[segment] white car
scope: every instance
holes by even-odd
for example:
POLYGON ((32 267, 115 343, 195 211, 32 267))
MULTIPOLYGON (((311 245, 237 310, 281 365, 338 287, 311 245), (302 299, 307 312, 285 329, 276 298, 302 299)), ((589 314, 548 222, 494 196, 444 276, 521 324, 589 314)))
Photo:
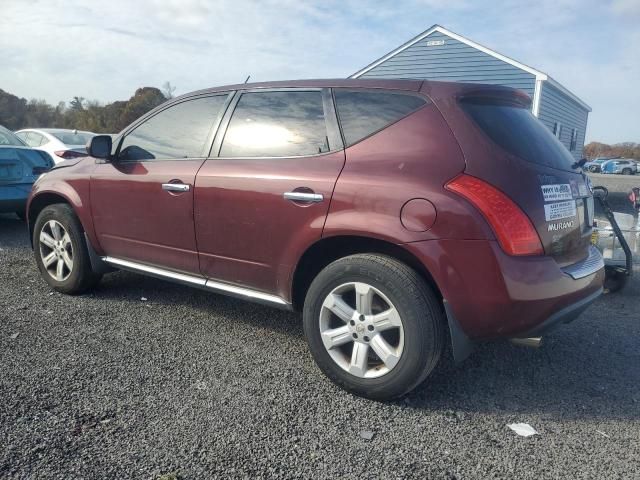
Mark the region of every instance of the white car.
POLYGON ((48 152, 53 159, 57 163, 70 158, 74 158, 80 156, 86 156, 86 144, 96 134, 92 132, 67 129, 23 129, 14 133, 30 147, 48 152))

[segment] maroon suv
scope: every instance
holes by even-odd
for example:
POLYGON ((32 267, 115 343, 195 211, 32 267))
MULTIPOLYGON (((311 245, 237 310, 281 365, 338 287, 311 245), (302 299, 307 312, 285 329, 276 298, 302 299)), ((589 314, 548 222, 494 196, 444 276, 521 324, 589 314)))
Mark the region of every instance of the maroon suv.
POLYGON ((603 259, 589 243, 594 209, 590 185, 568 152, 530 112, 530 97, 513 89, 473 84, 369 80, 323 80, 237 85, 200 91, 168 101, 125 129, 112 144, 110 136, 95 136, 88 146, 89 157, 65 161, 40 178, 32 190, 28 212, 36 260, 44 279, 56 290, 74 295, 96 285, 103 273, 119 268, 302 312, 305 331, 312 355, 325 374, 340 386, 359 395, 382 400, 404 394, 424 380, 437 364, 446 342, 451 342, 455 359, 464 359, 475 342, 489 339, 538 337, 554 325, 572 320, 602 293, 603 259))

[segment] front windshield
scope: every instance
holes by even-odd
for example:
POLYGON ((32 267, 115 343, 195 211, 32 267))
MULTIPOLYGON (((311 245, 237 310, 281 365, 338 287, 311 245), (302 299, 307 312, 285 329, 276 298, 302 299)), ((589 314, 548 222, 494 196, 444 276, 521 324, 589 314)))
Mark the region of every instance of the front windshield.
POLYGON ((20 139, 12 132, 4 127, 0 126, 0 145, 11 146, 25 146, 25 143, 20 139))

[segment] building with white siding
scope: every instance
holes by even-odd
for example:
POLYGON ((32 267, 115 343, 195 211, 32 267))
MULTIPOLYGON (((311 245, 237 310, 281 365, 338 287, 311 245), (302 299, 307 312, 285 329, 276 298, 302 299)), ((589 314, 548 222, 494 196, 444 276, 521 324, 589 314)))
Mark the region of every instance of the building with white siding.
POLYGON ((438 25, 434 25, 427 30, 353 74, 350 78, 403 78, 495 84, 521 89, 532 97, 532 113, 542 121, 571 152, 576 159, 581 158, 585 137, 588 115, 591 109, 586 103, 547 74, 503 55, 438 25))

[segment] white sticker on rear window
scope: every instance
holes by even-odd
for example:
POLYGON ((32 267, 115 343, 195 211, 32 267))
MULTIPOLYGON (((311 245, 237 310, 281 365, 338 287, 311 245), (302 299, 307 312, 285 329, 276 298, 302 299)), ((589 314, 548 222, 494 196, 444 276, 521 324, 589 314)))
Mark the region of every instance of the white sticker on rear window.
POLYGON ((561 219, 566 218, 572 217, 576 215, 576 205, 574 201, 563 201, 565 202, 560 202, 544 205, 545 213, 545 217, 547 221, 553 221, 561 219))
POLYGON ((543 196, 545 202, 563 200, 568 200, 573 198, 570 184, 554 184, 552 185, 542 185, 541 187, 543 196))

